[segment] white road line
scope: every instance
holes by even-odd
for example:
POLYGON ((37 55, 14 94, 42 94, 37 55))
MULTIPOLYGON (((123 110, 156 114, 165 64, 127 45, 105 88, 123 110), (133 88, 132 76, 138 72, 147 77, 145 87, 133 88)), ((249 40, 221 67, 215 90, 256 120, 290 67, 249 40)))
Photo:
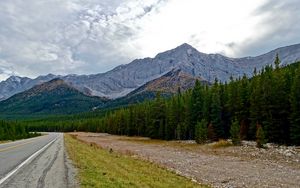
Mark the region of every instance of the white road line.
POLYGON ((13 170, 10 172, 5 176, 1 179, 0 180, 0 185, 1 185, 9 178, 21 168, 32 159, 42 152, 43 151, 54 142, 57 140, 58 136, 49 143, 39 150, 29 157, 19 165, 13 170))

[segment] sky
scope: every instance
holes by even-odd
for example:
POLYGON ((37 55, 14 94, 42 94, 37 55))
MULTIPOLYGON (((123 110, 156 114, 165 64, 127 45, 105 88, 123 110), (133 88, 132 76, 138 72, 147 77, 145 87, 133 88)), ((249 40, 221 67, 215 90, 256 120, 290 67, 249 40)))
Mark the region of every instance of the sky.
POLYGON ((216 0, 71 0, 0 0, 0 81, 12 75, 25 76, 32 78, 50 73, 63 75, 68 74, 93 74, 105 72, 121 64, 126 64, 137 58, 153 57, 158 53, 174 48, 184 43, 188 43, 200 51, 206 53, 219 53, 231 57, 257 56, 279 47, 300 43, 300 13, 300 0, 228 0, 224 1, 216 0))

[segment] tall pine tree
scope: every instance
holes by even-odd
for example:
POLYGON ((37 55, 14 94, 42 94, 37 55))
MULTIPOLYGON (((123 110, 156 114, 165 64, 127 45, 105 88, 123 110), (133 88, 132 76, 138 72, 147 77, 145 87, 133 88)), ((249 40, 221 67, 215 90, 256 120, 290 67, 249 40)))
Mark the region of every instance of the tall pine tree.
POLYGON ((300 145, 300 67, 299 67, 296 72, 291 91, 290 99, 291 105, 291 127, 290 134, 291 140, 293 144, 300 145))
POLYGON ((224 129, 222 126, 222 112, 220 96, 220 87, 218 81, 216 80, 212 88, 212 93, 211 108, 211 112, 210 117, 212 125, 215 131, 216 135, 218 139, 223 138, 224 134, 224 129))

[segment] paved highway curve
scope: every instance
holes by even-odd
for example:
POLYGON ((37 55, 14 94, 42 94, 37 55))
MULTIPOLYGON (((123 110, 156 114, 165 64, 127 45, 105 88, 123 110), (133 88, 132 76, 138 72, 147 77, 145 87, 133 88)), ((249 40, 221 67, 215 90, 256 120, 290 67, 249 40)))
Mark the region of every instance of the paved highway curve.
POLYGON ((76 183, 74 177, 74 169, 66 156, 64 148, 63 133, 50 133, 47 135, 4 144, 0 144, 0 188, 19 187, 17 188, 28 187, 32 188, 37 187, 57 187, 61 188, 66 187, 76 187, 76 183))

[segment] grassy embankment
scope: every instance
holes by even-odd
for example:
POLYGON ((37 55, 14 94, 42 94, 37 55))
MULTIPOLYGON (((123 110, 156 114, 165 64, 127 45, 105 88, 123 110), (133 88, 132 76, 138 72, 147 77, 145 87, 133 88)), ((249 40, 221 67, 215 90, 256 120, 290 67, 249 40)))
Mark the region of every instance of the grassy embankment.
POLYGON ((83 187, 107 187, 105 188, 114 187, 173 187, 171 188, 178 187, 186 188, 193 187, 209 187, 207 186, 201 185, 194 183, 190 180, 158 166, 152 163, 124 155, 102 149, 93 144, 88 144, 78 140, 72 136, 65 134, 65 144, 70 157, 73 161, 75 165, 79 170, 78 177, 82 188, 83 187))

